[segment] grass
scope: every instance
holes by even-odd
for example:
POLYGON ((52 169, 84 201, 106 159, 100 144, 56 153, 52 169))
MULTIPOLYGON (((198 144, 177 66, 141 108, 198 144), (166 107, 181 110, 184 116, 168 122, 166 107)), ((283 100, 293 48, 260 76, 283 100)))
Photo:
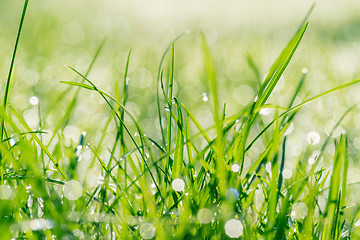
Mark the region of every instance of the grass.
POLYGON ((217 68, 205 36, 201 34, 201 43, 203 58, 203 77, 209 93, 203 100, 211 106, 214 126, 204 128, 190 109, 176 93, 174 85, 179 84, 175 79, 177 54, 176 49, 177 43, 187 36, 181 35, 172 42, 163 54, 158 70, 156 103, 160 137, 149 135, 144 131, 139 121, 128 108, 129 86, 128 72, 131 65, 132 49, 128 54, 122 82, 114 81, 112 93, 101 90, 89 76, 104 45, 105 40, 99 45, 87 70, 83 73, 72 66, 68 67, 78 80, 59 82, 69 87, 58 99, 58 103, 65 102, 69 104, 50 133, 42 129, 44 116, 38 103, 37 107, 39 129, 32 129, 18 109, 10 104, 12 72, 28 2, 25 2, 6 84, 3 107, 1 111, 2 129, 0 172, 0 230, 2 238, 35 239, 170 239, 340 239, 359 238, 360 232, 355 228, 359 209, 357 205, 348 205, 349 185, 347 179, 350 159, 348 135, 342 134, 337 138, 332 137, 345 117, 355 109, 356 105, 346 110, 317 150, 316 144, 320 141, 316 132, 308 134, 309 146, 294 160, 289 158, 289 140, 294 122, 304 106, 332 93, 359 83, 360 79, 345 83, 311 97, 303 94, 307 73, 303 71, 289 101, 281 106, 270 104, 269 99, 300 44, 308 26, 307 17, 276 59, 262 82, 259 76, 259 70, 250 55, 246 59, 258 80, 256 98, 230 116, 226 108, 233 103, 222 104, 219 95, 219 84, 217 68), (84 132, 79 135, 79 141, 66 143, 65 131, 77 110, 77 104, 81 101, 80 92, 96 92, 107 108, 104 128, 99 129, 99 136, 89 135, 84 132), (274 113, 269 121, 260 112, 270 108, 274 113), (294 171, 289 171, 285 166, 291 160, 295 166, 294 171), (333 162, 332 167, 326 168, 322 162, 333 162), (78 88, 70 97, 70 88, 78 88), (333 149, 332 154, 324 154, 329 149, 333 149))

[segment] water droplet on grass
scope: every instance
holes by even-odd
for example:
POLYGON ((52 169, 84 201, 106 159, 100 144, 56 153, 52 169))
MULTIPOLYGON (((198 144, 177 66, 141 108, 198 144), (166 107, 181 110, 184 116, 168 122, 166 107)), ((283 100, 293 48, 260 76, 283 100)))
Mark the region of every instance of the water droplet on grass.
POLYGON ((213 214, 212 214, 211 210, 207 209, 208 208, 204 208, 200 210, 199 211, 197 216, 200 223, 205 224, 210 223, 213 214))
POLYGON ((238 172, 240 170, 240 166, 238 164, 234 164, 231 166, 231 170, 234 172, 238 172))
POLYGON ((292 133, 294 129, 294 127, 293 123, 291 123, 288 128, 287 127, 285 134, 284 132, 284 136, 286 136, 292 133))
POLYGON ((140 219, 138 217, 134 216, 130 216, 128 219, 128 224, 132 226, 138 225, 140 223, 140 219))
POLYGON ((155 235, 155 228, 152 224, 148 223, 145 223, 141 225, 140 229, 140 233, 141 237, 143 237, 145 239, 152 239, 155 235))
POLYGON ((319 133, 315 131, 312 131, 308 133, 307 136, 307 142, 312 145, 315 145, 319 143, 320 141, 320 137, 319 133))
POLYGON ((308 73, 308 69, 304 67, 305 68, 301 68, 303 69, 301 70, 303 74, 307 74, 308 73))
POLYGON ((101 176, 97 178, 97 184, 101 185, 102 184, 104 183, 104 177, 101 176))
POLYGON ((30 228, 34 231, 42 230, 46 230, 51 229, 54 225, 54 223, 50 220, 46 220, 41 218, 39 219, 34 219, 29 221, 29 224, 30 228))
POLYGON ((66 182, 63 187, 63 192, 65 197, 70 200, 76 200, 81 197, 83 189, 80 183, 80 182, 73 180, 66 182))
POLYGON ((272 109, 268 108, 262 108, 259 112, 260 115, 269 115, 271 113, 272 109))
POLYGON ((75 150, 75 152, 76 156, 80 158, 81 154, 81 151, 83 147, 82 145, 78 145, 75 150))
POLYGON ((30 104, 34 106, 38 104, 39 101, 37 97, 36 96, 32 96, 29 100, 30 104))
POLYGON ((185 182, 182 179, 178 178, 176 179, 174 179, 172 183, 172 187, 174 191, 181 192, 179 191, 184 191, 185 186, 185 182))
POLYGON ((209 101, 208 100, 207 92, 206 94, 205 91, 202 95, 202 100, 205 102, 209 101))
POLYGON ((271 169, 272 167, 270 162, 268 162, 267 164, 266 162, 265 169, 269 174, 271 174, 271 169))
POLYGON ((165 107, 165 111, 168 112, 170 112, 170 108, 167 104, 165 107))
POLYGON ((11 147, 15 145, 17 143, 14 137, 12 135, 10 139, 9 140, 9 142, 11 147))
POLYGON ((238 193, 237 189, 233 188, 231 188, 227 190, 225 194, 226 199, 233 202, 237 200, 239 196, 239 191, 238 193))
POLYGON ((7 200, 11 198, 13 191, 11 186, 4 184, 6 185, 0 185, 0 199, 7 200))
POLYGON ((315 163, 315 158, 314 157, 310 157, 308 160, 308 163, 311 165, 315 163))
POLYGON ((308 209, 306 205, 302 202, 298 202, 294 204, 293 203, 291 214, 291 219, 294 220, 304 219, 306 216, 308 212, 308 209))
POLYGON ((241 236, 243 232, 243 225, 240 220, 235 219, 231 219, 225 223, 225 231, 227 235, 231 238, 237 238, 241 236))
POLYGON ((84 231, 83 233, 80 229, 77 229, 73 230, 73 232, 74 236, 78 238, 79 239, 85 239, 85 236, 84 231))
POLYGON ((360 226, 360 220, 359 220, 355 222, 354 225, 355 226, 357 227, 360 226))

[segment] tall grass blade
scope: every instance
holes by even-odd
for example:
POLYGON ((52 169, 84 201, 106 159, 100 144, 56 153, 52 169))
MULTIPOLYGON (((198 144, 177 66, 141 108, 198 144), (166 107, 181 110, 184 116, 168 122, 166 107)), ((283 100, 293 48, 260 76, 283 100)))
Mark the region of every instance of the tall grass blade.
MULTIPOLYGON (((17 51, 21 33, 28 5, 29 0, 25 0, 21 17, 17 35, 15 44, 11 61, 5 89, 3 105, 4 113, 6 112, 6 107, 8 100, 9 91, 10 87, 10 83, 11 79, 17 51)), ((3 140, 4 136, 4 132, 5 128, 4 124, 4 119, 2 119, 1 124, 1 140, 3 140)))
POLYGON ((15 110, 14 108, 10 106, 10 109, 14 115, 25 129, 30 133, 33 138, 41 148, 46 154, 52 162, 56 168, 65 180, 68 180, 68 178, 65 174, 65 173, 60 166, 58 162, 52 155, 48 149, 40 140, 37 136, 25 121, 15 110))
POLYGON ((208 84, 211 94, 213 111, 213 115, 215 123, 217 136, 215 142, 216 144, 214 149, 216 153, 215 159, 216 165, 216 176, 219 182, 219 186, 220 194, 224 195, 227 188, 225 172, 225 162, 224 145, 225 147, 223 136, 223 132, 222 127, 223 123, 221 119, 219 105, 218 92, 216 79, 215 70, 211 53, 207 42, 204 35, 202 33, 202 44, 204 60, 208 82, 208 84))
POLYGON ((342 135, 338 144, 336 144, 334 164, 332 173, 328 198, 325 215, 324 224, 324 228, 322 234, 321 239, 337 239, 336 233, 337 233, 339 225, 338 219, 339 215, 339 209, 338 205, 340 201, 341 197, 341 188, 340 190, 341 182, 341 171, 343 163, 347 166, 344 160, 346 160, 346 136, 342 135))

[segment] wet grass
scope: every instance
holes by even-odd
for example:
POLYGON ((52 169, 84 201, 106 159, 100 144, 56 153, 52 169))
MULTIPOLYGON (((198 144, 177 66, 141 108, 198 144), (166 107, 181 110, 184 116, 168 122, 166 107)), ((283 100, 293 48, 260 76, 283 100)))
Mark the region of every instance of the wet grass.
POLYGON ((344 134, 333 139, 334 133, 345 117, 355 109, 356 105, 345 111, 322 143, 317 132, 307 134, 308 146, 295 160, 289 158, 289 138, 293 133, 293 123, 304 106, 332 93, 359 83, 359 79, 338 86, 311 97, 303 94, 307 73, 306 69, 299 70, 298 82, 289 101, 278 107, 267 102, 296 51, 307 29, 307 17, 274 62, 264 80, 259 79, 259 70, 249 55, 248 62, 258 79, 256 97, 235 114, 229 115, 226 107, 232 103, 222 104, 218 95, 219 81, 211 50, 204 35, 200 35, 203 58, 203 77, 209 93, 203 96, 203 104, 210 104, 214 125, 204 128, 192 112, 175 93, 175 78, 177 53, 176 47, 183 35, 173 40, 164 53, 158 69, 156 108, 159 126, 159 136, 148 135, 143 129, 139 121, 127 107, 130 87, 128 75, 132 51, 128 53, 122 81, 114 81, 113 92, 107 92, 99 88, 88 75, 96 65, 96 61, 104 46, 105 40, 100 44, 87 70, 83 73, 72 66, 67 66, 77 80, 60 82, 70 87, 59 99, 58 104, 67 99, 66 110, 49 133, 42 128, 44 117, 37 101, 33 105, 37 109, 39 130, 31 128, 20 111, 8 103, 11 92, 12 71, 28 1, 26 0, 20 24, 5 91, 3 107, 1 111, 2 131, 0 173, 0 232, 3 239, 93 239, 226 239, 230 238, 249 239, 356 239, 360 233, 355 228, 359 206, 348 205, 347 176, 349 161, 348 137, 344 134), (99 94, 107 109, 104 128, 99 129, 99 136, 79 134, 79 141, 67 143, 65 131, 81 100, 80 91, 99 94), (273 113, 270 120, 261 113, 266 109, 271 109, 273 113), (295 165, 294 171, 284 167, 289 160, 295 165), (323 161, 332 162, 332 168, 323 167, 323 161), (324 152, 331 147, 335 150, 329 155, 324 152), (73 94, 69 93, 70 88, 78 88, 73 94))

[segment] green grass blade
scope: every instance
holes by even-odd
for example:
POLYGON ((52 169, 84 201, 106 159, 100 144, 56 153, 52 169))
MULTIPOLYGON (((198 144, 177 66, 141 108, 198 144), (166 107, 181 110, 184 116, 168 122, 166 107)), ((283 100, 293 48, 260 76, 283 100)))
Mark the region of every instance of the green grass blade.
MULTIPOLYGON (((184 136, 182 132, 182 130, 178 125, 177 129, 176 142, 175 148, 174 159, 172 170, 172 177, 173 179, 177 178, 181 175, 183 162, 183 156, 184 140, 184 136)), ((178 117, 179 125, 183 126, 182 114, 181 109, 179 105, 177 105, 178 113, 178 117)))
MULTIPOLYGON (((305 105, 315 100, 332 93, 345 88, 356 84, 360 82, 360 79, 356 79, 356 80, 350 82, 336 87, 319 94, 312 97, 307 100, 303 101, 302 103, 298 104, 293 107, 290 108, 279 115, 279 118, 281 118, 287 115, 288 114, 298 110, 305 105)), ((273 120, 254 138, 246 148, 245 152, 260 138, 261 134, 267 130, 275 121, 276 120, 273 120)), ((352 110, 355 106, 351 108, 352 110)))
POLYGON ((53 163, 55 167, 63 177, 66 180, 68 180, 68 178, 65 174, 65 173, 59 165, 59 164, 51 154, 49 150, 47 148, 40 140, 37 136, 32 130, 22 117, 15 111, 15 109, 10 106, 10 108, 15 117, 16 117, 26 130, 27 131, 30 133, 34 140, 38 143, 41 148, 46 154, 52 162, 53 163))
MULTIPOLYGON (((15 44, 11 61, 5 89, 3 105, 4 112, 6 111, 6 107, 8 100, 9 91, 10 87, 10 83, 11 79, 17 51, 21 33, 28 5, 29 0, 25 0, 21 17, 17 35, 15 44)), ((1 140, 3 139, 4 135, 4 128, 5 128, 4 124, 4 119, 2 119, 1 126, 1 140)))
POLYGON ((227 188, 226 178, 225 173, 225 158, 224 149, 225 143, 224 143, 222 126, 223 124, 221 119, 222 119, 221 113, 219 107, 218 91, 217 86, 215 70, 211 53, 207 42, 204 35, 201 35, 202 41, 202 45, 203 55, 206 71, 206 75, 208 80, 208 84, 211 94, 212 99, 213 115, 215 123, 217 136, 216 139, 216 144, 215 148, 216 156, 216 177, 218 177, 220 194, 224 195, 227 188))
MULTIPOLYGON (((61 126, 65 126, 68 122, 72 114, 72 113, 76 106, 77 101, 77 97, 81 89, 77 89, 71 101, 67 107, 65 111, 65 115, 62 118, 58 123, 54 129, 54 133, 47 144, 47 148, 51 143, 56 135, 56 134, 61 127, 61 126)), ((88 76, 98 57, 106 41, 104 38, 100 45, 96 51, 88 68, 84 76, 88 76)), ((62 100, 61 96, 57 101, 58 103, 62 100)), ((64 94, 70 91, 65 90, 64 94)), ((84 81, 84 79, 82 79, 82 84, 84 81)))
POLYGON ((171 141, 172 135, 171 131, 172 119, 172 104, 173 90, 174 70, 174 63, 175 59, 174 50, 174 44, 172 44, 171 51, 170 70, 170 76, 168 89, 167 104, 168 109, 169 113, 168 112, 167 127, 167 138, 166 147, 167 155, 166 162, 165 171, 168 176, 170 175, 168 172, 171 166, 171 161, 172 161, 170 156, 171 148, 171 141))
MULTIPOLYGON (((129 67, 131 52, 132 54, 132 50, 130 48, 130 51, 129 51, 126 63, 125 71, 123 83, 123 100, 122 105, 125 107, 128 99, 128 78, 127 80, 129 67)), ((123 152, 127 151, 126 150, 126 148, 124 138, 124 126, 121 122, 120 124, 119 135, 122 148, 123 152)), ((124 122, 125 112, 123 108, 120 108, 120 116, 123 122, 124 122)), ((119 97, 118 100, 120 101, 119 97)), ((126 180, 125 181, 126 183, 126 180)))
POLYGON ((149 173, 152 180, 153 181, 160 196, 162 201, 164 201, 164 199, 161 193, 160 187, 159 186, 155 179, 154 175, 151 170, 144 155, 144 154, 139 147, 139 146, 132 135, 127 127, 120 117, 117 112, 107 98, 108 97, 109 98, 119 105, 130 117, 134 122, 136 124, 137 128, 140 132, 139 134, 142 136, 142 132, 133 116, 126 109, 126 108, 113 97, 100 90, 96 87, 94 83, 93 83, 87 78, 75 69, 69 66, 70 69, 80 76, 85 80, 92 86, 94 90, 98 92, 103 99, 104 99, 106 103, 114 113, 116 117, 124 126, 124 128, 131 140, 140 154, 143 161, 147 170, 149 173))
POLYGON ((322 234, 322 239, 335 239, 335 234, 338 223, 337 224, 336 219, 339 213, 337 208, 339 197, 341 194, 340 190, 341 178, 341 172, 343 160, 345 153, 345 135, 341 135, 340 142, 336 146, 334 163, 331 178, 330 186, 327 204, 326 209, 326 216, 324 220, 324 228, 322 234))
POLYGON ((343 141, 341 142, 343 151, 344 151, 342 157, 344 162, 343 163, 343 170, 341 188, 341 192, 339 202, 339 214, 337 222, 337 226, 335 234, 336 239, 340 239, 343 228, 344 210, 346 207, 345 202, 347 194, 347 179, 349 162, 348 149, 348 143, 346 135, 342 135, 343 141))
POLYGON ((160 98, 159 87, 161 88, 162 92, 162 93, 166 100, 166 95, 163 87, 162 76, 162 66, 166 56, 169 50, 170 51, 171 50, 176 41, 186 34, 186 32, 185 32, 181 34, 174 39, 165 50, 160 61, 158 69, 157 80, 157 95, 156 93, 157 99, 157 105, 158 113, 160 128, 163 143, 164 147, 166 143, 165 137, 164 128, 162 125, 162 117, 161 112, 162 108, 160 106, 160 98), (160 87, 159 85, 160 83, 160 87))
POLYGON ((281 54, 278 59, 272 67, 274 70, 269 73, 264 83, 263 87, 264 91, 260 93, 259 98, 257 101, 256 107, 260 107, 264 105, 272 92, 283 73, 286 68, 288 65, 298 46, 303 36, 308 25, 308 23, 306 23, 300 30, 290 41, 281 54))
POLYGON ((270 186, 270 190, 268 204, 268 226, 267 228, 269 236, 270 236, 273 231, 273 227, 274 227, 277 214, 276 211, 278 200, 278 194, 279 174, 278 153, 278 149, 280 142, 280 127, 279 120, 280 119, 276 118, 276 124, 274 127, 272 142, 271 157, 271 171, 270 186))
POLYGON ((247 62, 251 70, 254 72, 257 83, 260 89, 261 85, 261 79, 260 72, 253 59, 249 53, 248 53, 246 57, 247 62))

